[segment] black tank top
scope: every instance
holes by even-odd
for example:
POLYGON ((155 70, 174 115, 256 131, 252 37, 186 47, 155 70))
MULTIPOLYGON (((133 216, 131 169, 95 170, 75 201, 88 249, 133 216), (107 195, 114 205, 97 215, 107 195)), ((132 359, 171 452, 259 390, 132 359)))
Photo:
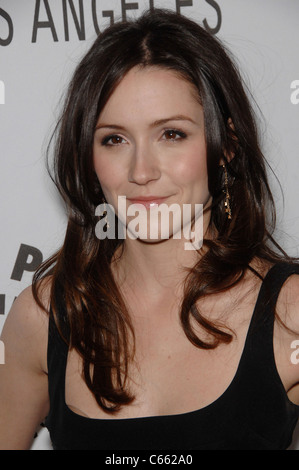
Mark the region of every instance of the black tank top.
POLYGON ((48 369, 50 409, 46 422, 54 450, 216 450, 284 450, 291 444, 293 432, 299 417, 299 407, 289 400, 275 365, 273 346, 274 309, 280 289, 290 274, 299 274, 299 266, 280 263, 272 267, 262 283, 248 330, 243 352, 233 380, 221 396, 208 406, 195 411, 172 415, 131 418, 127 419, 93 419, 76 414, 65 404, 65 376, 68 348, 66 344, 61 338, 50 315, 48 350, 48 369))

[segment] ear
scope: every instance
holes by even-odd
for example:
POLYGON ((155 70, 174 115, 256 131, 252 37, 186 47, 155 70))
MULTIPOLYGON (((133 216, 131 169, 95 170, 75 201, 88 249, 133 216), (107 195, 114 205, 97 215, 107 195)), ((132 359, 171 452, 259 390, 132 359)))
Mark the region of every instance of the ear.
POLYGON ((228 140, 230 148, 228 149, 224 149, 223 152, 224 158, 220 158, 220 166, 222 166, 225 164, 230 162, 234 157, 235 156, 238 139, 235 133, 235 128, 233 122, 231 118, 229 118, 227 122, 227 132, 228 140))

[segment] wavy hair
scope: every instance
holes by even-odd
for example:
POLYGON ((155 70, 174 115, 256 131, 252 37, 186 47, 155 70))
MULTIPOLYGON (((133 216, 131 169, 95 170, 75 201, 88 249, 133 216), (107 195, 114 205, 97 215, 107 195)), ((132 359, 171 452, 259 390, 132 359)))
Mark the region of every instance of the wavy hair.
POLYGON ((258 277, 262 276, 249 265, 255 257, 273 263, 287 256, 274 240, 275 214, 274 203, 267 177, 267 165, 261 150, 253 110, 238 70, 230 54, 219 40, 193 21, 175 13, 161 9, 146 12, 136 20, 120 21, 101 32, 76 69, 70 83, 62 113, 55 131, 53 178, 66 206, 68 223, 62 248, 39 268, 33 279, 33 290, 36 301, 41 305, 39 289, 43 278, 51 277, 50 306, 58 328, 70 348, 75 348, 82 357, 85 381, 103 410, 113 413, 134 399, 127 386, 130 361, 134 358, 134 331, 126 305, 112 275, 111 262, 117 248, 121 247, 123 240, 98 239, 95 234, 95 209, 104 196, 93 167, 93 138, 98 117, 109 98, 126 73, 134 67, 158 66, 177 73, 196 87, 204 112, 209 191, 212 197, 210 228, 215 236, 204 241, 205 253, 186 276, 184 296, 181 306, 181 325, 188 339, 198 348, 214 348, 221 342, 231 342, 232 334, 225 326, 213 323, 204 317, 196 306, 197 301, 204 296, 225 291, 238 283, 250 268, 258 277), (228 220, 224 207, 224 175, 220 162, 233 153, 235 157, 226 163, 231 200, 232 219, 228 220), (209 335, 209 342, 199 338, 192 326, 194 319, 209 335))

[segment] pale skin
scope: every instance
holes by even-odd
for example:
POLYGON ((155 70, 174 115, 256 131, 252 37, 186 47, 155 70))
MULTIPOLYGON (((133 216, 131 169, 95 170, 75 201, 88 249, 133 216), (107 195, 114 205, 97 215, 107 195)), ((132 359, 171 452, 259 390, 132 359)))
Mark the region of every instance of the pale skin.
MULTIPOLYGON (((202 408, 216 400, 230 384, 236 372, 261 281, 248 272, 244 280, 225 294, 217 294, 200 302, 199 307, 204 314, 215 320, 220 319, 236 333, 231 343, 210 351, 195 348, 185 336, 179 322, 179 303, 182 295, 183 267, 191 266, 197 260, 197 252, 183 250, 184 240, 171 238, 160 243, 143 242, 126 239, 124 256, 112 266, 115 277, 127 302, 136 335, 136 355, 130 370, 129 386, 136 398, 132 405, 123 407, 116 417, 122 418, 183 413, 202 408)), ((134 69, 125 77, 109 100, 99 118, 94 141, 94 167, 108 202, 114 205, 119 194, 134 197, 145 195, 168 196, 168 202, 209 204, 210 200, 207 181, 206 157, 202 108, 190 84, 170 71, 154 68, 134 69)), ((29 449, 34 433, 49 411, 47 368, 48 317, 35 303, 29 287, 23 291, 13 305, 3 329, 1 339, 5 345, 5 365, 0 365, 0 449, 29 449)), ((279 296, 277 308, 282 319, 295 333, 288 332, 276 322, 274 332, 274 349, 277 368, 286 391, 292 401, 299 404, 299 366, 291 362, 291 343, 299 338, 299 278, 294 274, 286 282, 279 296)), ((72 350, 69 354, 66 375, 66 403, 74 412, 90 418, 115 418, 101 410, 80 375, 80 361, 76 352, 72 350)), ((253 264, 262 274, 270 267, 255 260, 253 264)), ((208 228, 209 212, 204 217, 204 230, 208 228)), ((44 292, 44 303, 48 304, 47 285, 44 292)), ((199 335, 204 333, 197 328, 199 335)))

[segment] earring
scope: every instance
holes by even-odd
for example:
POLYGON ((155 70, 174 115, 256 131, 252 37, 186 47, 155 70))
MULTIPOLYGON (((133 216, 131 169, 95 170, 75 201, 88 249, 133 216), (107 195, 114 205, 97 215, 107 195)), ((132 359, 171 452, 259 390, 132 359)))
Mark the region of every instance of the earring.
POLYGON ((108 214, 107 211, 106 202, 104 198, 102 200, 104 205, 104 209, 103 216, 104 216, 107 229, 108 230, 110 228, 109 221, 107 214, 108 214))
POLYGON ((223 166, 225 179, 225 189, 223 189, 223 191, 225 194, 225 200, 224 204, 225 208, 225 211, 227 214, 228 219, 232 219, 232 216, 230 204, 230 196, 228 188, 228 175, 227 171, 226 166, 225 164, 221 165, 223 166))

